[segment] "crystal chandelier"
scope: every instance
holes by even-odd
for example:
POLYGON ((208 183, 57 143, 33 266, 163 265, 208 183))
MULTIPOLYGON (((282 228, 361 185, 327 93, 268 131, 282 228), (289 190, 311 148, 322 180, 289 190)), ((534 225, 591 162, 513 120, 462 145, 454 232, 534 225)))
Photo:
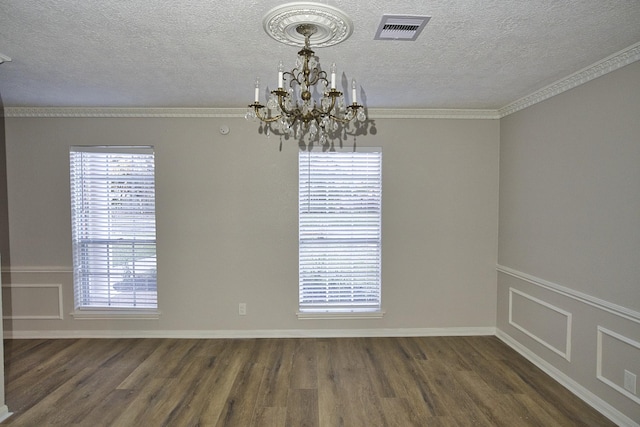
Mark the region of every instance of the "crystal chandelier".
POLYGON ((366 118, 364 107, 357 102, 357 87, 354 79, 351 85, 351 103, 347 104, 342 93, 336 89, 336 66, 332 63, 329 74, 321 68, 318 58, 310 47, 310 39, 319 30, 315 23, 302 23, 295 26, 295 32, 304 38, 304 47, 299 51, 295 68, 286 72, 281 60, 278 66, 278 89, 271 91, 266 106, 260 103, 260 81, 256 78, 254 102, 248 106, 246 118, 252 120, 258 119, 267 125, 266 133, 273 130, 282 135, 300 138, 308 135, 310 141, 317 139, 321 145, 326 144, 331 136, 352 121, 364 122, 366 118))

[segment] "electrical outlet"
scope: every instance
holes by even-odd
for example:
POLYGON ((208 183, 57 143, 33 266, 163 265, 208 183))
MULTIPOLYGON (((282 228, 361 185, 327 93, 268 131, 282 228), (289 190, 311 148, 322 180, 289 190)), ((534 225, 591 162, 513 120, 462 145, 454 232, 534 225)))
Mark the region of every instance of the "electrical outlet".
POLYGON ((637 378, 635 374, 629 371, 625 370, 624 371, 624 388, 628 391, 634 394, 636 394, 636 382, 637 378))
POLYGON ((247 306, 246 303, 239 303, 238 312, 238 314, 243 316, 246 315, 247 306))

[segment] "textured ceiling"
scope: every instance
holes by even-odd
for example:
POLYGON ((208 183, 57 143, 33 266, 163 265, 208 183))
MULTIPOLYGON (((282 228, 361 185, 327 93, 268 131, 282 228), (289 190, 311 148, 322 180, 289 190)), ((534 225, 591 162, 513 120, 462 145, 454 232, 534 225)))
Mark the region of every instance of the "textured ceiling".
MULTIPOLYGON (((5 107, 202 107, 223 108, 244 107, 253 100, 254 77, 260 76, 265 85, 275 86, 278 60, 282 58, 288 69, 294 66, 297 48, 276 42, 262 30, 262 17, 272 8, 287 2, 271 0, 247 1, 191 0, 185 3, 172 0, 49 0, 45 1, 1 0, 0 5, 0 52, 13 60, 0 65, 0 91, 5 107)), ((326 69, 333 61, 349 80, 354 76, 363 89, 365 105, 371 108, 413 108, 497 109, 640 41, 640 0, 446 0, 442 1, 406 0, 339 1, 319 1, 342 9, 353 20, 354 32, 348 40, 331 47, 314 49, 326 69), (382 14, 427 15, 433 17, 416 41, 373 41, 382 14)))

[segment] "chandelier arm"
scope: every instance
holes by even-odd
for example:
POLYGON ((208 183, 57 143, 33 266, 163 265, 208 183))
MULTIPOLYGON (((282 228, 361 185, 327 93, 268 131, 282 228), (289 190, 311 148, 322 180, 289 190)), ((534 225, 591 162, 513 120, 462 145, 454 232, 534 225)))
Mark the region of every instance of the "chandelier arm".
POLYGON ((357 110, 364 107, 361 105, 357 104, 353 104, 346 107, 349 108, 353 110, 353 116, 350 118, 344 118, 338 117, 330 113, 328 115, 330 118, 335 120, 341 123, 345 124, 350 122, 356 118, 357 110))
POLYGON ((334 89, 333 89, 325 94, 325 96, 329 95, 328 96, 331 100, 331 105, 327 108, 323 110, 324 113, 330 117, 332 117, 331 110, 332 112, 334 108, 336 103, 336 98, 340 96, 341 96, 341 92, 337 91, 334 89))
POLYGON ((263 106, 258 104, 259 105, 251 104, 253 105, 249 105, 254 108, 256 115, 257 118, 266 123, 269 123, 274 122, 280 119, 283 115, 281 114, 275 117, 268 117, 264 116, 259 112, 264 108, 263 106))
POLYGON ((278 104, 281 110, 284 114, 279 114, 278 118, 282 117, 283 115, 290 116, 292 115, 297 116, 295 112, 295 110, 291 110, 287 109, 285 105, 284 100, 288 94, 287 93, 286 91, 278 89, 279 90, 277 90, 270 92, 278 97, 278 104))
POLYGON ((345 124, 350 122, 354 119, 353 118, 349 119, 345 118, 341 118, 330 114, 328 116, 333 120, 334 120, 340 123, 345 124))

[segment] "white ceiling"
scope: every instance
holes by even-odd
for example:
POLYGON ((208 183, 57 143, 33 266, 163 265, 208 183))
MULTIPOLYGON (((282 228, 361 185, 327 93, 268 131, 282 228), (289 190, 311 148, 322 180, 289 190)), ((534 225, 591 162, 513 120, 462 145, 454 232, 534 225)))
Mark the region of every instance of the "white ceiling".
MULTIPOLYGON (((212 0, 94 0, 1 0, 0 5, 0 53, 13 59, 0 65, 0 93, 5 107, 196 107, 227 108, 244 107, 253 101, 253 86, 256 75, 273 89, 276 84, 278 59, 283 59, 287 68, 293 68, 298 48, 276 42, 262 30, 262 17, 272 8, 288 2, 275 0, 228 1, 212 0)), ((334 61, 349 80, 354 76, 362 88, 368 108, 457 109, 497 109, 639 42, 640 38, 640 0, 394 0, 331 0, 318 2, 340 8, 353 20, 354 32, 348 40, 331 47, 314 49, 325 69, 334 61), (382 14, 427 15, 433 17, 416 41, 373 41, 382 14)))

